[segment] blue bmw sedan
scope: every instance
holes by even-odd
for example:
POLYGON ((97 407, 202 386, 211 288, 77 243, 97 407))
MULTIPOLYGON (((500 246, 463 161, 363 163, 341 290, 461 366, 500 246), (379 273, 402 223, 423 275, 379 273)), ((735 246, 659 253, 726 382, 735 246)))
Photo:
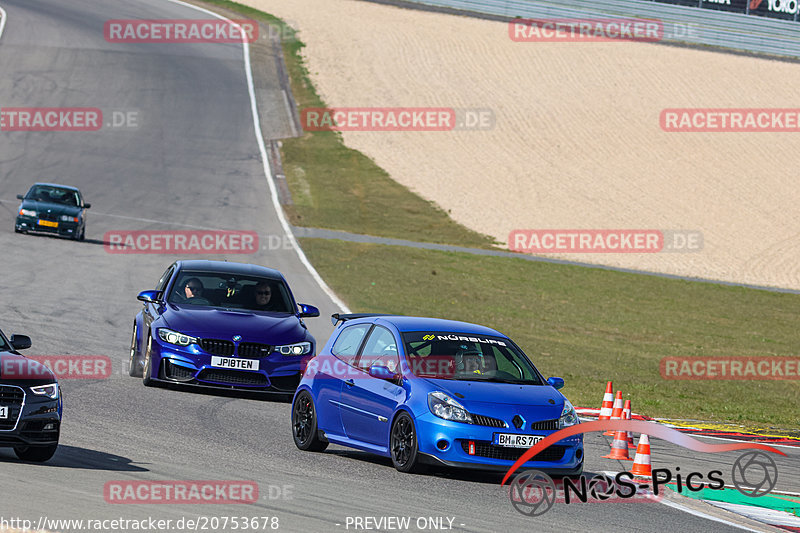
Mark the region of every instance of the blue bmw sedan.
POLYGON ((319 316, 318 308, 297 302, 281 272, 261 266, 219 261, 193 260, 176 262, 167 268, 154 289, 141 292, 138 296, 144 307, 135 317, 130 350, 130 376, 141 377, 146 387, 160 382, 215 388, 238 389, 256 392, 293 394, 300 379, 302 362, 315 353, 315 341, 302 318, 319 316))
MULTIPOLYGON (((571 403, 557 390, 565 384, 562 378, 544 378, 513 340, 493 329, 468 323, 429 318, 358 314, 332 315, 336 328, 319 355, 310 361, 292 402, 292 426, 295 445, 302 450, 323 451, 330 442, 389 457, 400 472, 413 472, 425 464, 506 471, 528 448, 555 431, 580 422, 571 403)), ((524 466, 557 475, 579 475, 583 469, 583 437, 578 434, 543 450, 524 466)))

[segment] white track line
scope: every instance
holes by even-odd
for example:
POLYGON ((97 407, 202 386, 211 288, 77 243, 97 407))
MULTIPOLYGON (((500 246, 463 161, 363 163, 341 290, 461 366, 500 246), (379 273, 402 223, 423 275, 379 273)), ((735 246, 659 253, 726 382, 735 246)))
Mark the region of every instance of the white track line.
POLYGON ((7 14, 5 10, 1 7, 0 8, 0 16, 2 16, 2 19, 0 19, 0 36, 1 38, 6 24, 7 18, 7 14))
MULTIPOLYGON (((309 261, 300 247, 288 224, 279 201, 277 190, 274 184, 266 148, 261 130, 254 88, 251 64, 249 56, 249 42, 242 41, 246 78, 251 105, 254 127, 264 172, 269 187, 274 208, 285 234, 290 241, 300 260, 320 287, 328 296, 336 306, 346 313, 351 311, 338 296, 332 291, 309 261)), ((227 18, 212 11, 178 0, 167 0, 167 1, 197 10, 228 22, 241 29, 239 25, 227 18)))

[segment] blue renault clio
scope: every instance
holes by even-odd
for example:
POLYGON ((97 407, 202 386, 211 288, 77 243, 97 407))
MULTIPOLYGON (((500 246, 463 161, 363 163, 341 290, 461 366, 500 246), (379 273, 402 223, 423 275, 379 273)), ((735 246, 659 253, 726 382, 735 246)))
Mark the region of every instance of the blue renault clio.
MULTIPOLYGON (((323 451, 330 442, 388 457, 399 471, 411 472, 426 464, 506 471, 528 448, 555 431, 580 422, 571 403, 557 390, 565 384, 562 378, 544 378, 518 346, 506 336, 490 328, 462 322, 430 318, 360 314, 332 315, 336 328, 319 355, 310 360, 292 403, 292 426, 295 445, 302 450, 323 451)), ((583 469, 583 437, 579 435, 561 441, 545 449, 523 466, 558 475, 579 475, 583 469)))

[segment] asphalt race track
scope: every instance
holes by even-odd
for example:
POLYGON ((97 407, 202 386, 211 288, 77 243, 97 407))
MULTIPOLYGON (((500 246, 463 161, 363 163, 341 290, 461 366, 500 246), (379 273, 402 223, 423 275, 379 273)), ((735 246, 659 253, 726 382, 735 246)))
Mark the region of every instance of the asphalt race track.
MULTIPOLYGON (((95 132, 0 132, 0 237, 3 311, 0 326, 7 334, 26 333, 34 339, 30 354, 108 355, 114 363, 110 378, 99 380, 62 380, 65 408, 60 449, 47 464, 21 464, 10 449, 0 449, 0 518, 47 519, 169 519, 236 516, 279 517, 279 531, 347 531, 347 517, 411 516, 412 532, 419 517, 444 517, 456 531, 651 531, 729 531, 732 525, 705 519, 659 503, 558 505, 540 518, 527 518, 513 509, 496 475, 439 471, 423 476, 398 474, 389 461, 333 446, 321 455, 301 452, 292 444, 288 403, 144 387, 139 379, 127 377, 127 360, 133 317, 140 307, 135 294, 152 287, 175 255, 108 254, 102 240, 108 230, 169 230, 199 228, 258 231, 264 246, 257 254, 213 256, 271 266, 285 273, 298 300, 321 307, 322 317, 306 321, 321 345, 332 330, 328 316, 339 309, 316 283, 290 246, 273 246, 284 235, 272 203, 254 132, 241 44, 113 44, 103 38, 103 24, 111 18, 183 19, 209 17, 201 12, 162 0, 0 0, 9 17, 0 42, 0 107, 96 107, 103 110, 105 127, 95 132), (261 499, 252 505, 122 505, 105 503, 103 485, 113 480, 249 480, 259 484, 261 499), (35 180, 77 185, 90 203, 86 242, 13 233, 16 199, 35 180), (137 113, 137 125, 115 128, 107 124, 114 111, 137 113)), ((587 470, 620 469, 619 463, 598 459, 608 451, 608 439, 590 434, 587 438, 587 470)), ((711 469, 676 447, 654 443, 654 452, 711 469)))

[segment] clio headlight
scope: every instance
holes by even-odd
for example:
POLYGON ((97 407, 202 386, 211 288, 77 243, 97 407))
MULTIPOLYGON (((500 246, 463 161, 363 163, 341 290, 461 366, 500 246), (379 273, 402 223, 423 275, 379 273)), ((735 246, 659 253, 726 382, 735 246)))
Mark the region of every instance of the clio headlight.
POLYGON ((443 392, 436 391, 428 394, 428 403, 430 411, 437 417, 447 420, 468 423, 473 423, 470 413, 458 402, 443 392))
POLYGON ((160 339, 165 342, 179 346, 187 346, 197 342, 196 338, 165 328, 158 328, 158 334, 160 339))
POLYGON ((575 425, 579 423, 579 420, 576 412, 573 406, 570 401, 565 399, 564 407, 561 415, 559 419, 559 429, 575 425))
POLYGON ((34 210, 25 209, 21 209, 19 213, 19 214, 23 216, 36 217, 38 213, 34 210))

